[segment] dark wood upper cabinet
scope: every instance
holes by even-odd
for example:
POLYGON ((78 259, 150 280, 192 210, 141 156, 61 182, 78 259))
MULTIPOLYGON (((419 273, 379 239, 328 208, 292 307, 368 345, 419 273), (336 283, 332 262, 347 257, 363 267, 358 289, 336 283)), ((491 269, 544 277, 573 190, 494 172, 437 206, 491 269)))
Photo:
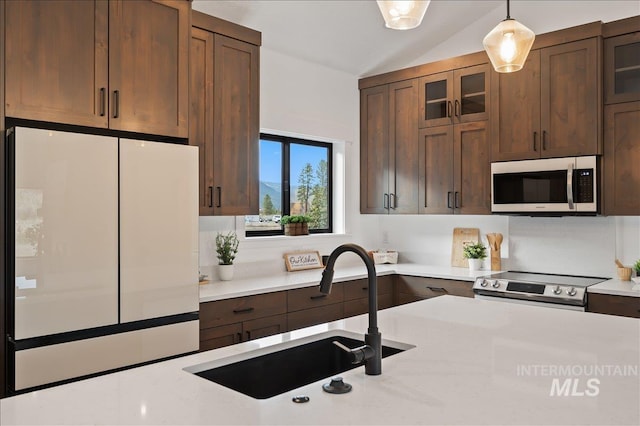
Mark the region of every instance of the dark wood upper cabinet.
POLYGON ((604 67, 605 89, 605 103, 607 104, 640 100, 640 31, 635 33, 627 34, 609 38, 604 40, 604 67))
POLYGON ((601 51, 598 37, 532 50, 523 70, 510 74, 501 74, 493 76, 497 87, 493 94, 495 113, 494 131, 497 137, 493 144, 492 161, 561 157, 566 156, 597 155, 602 153, 601 142, 602 117, 601 96, 601 76, 600 67, 601 51))
POLYGON ((199 215, 246 215, 259 213, 259 200, 259 46, 254 44, 214 32, 220 30, 236 33, 260 41, 258 32, 194 11, 194 26, 191 33, 189 144, 199 147, 200 187, 199 215))
POLYGON ((183 0, 158 0, 146 1, 110 0, 109 5, 109 66, 110 128, 113 129, 188 138, 188 75, 190 20, 190 3, 183 0))
POLYGON ((604 154, 604 214, 609 215, 640 215, 640 101, 608 105, 605 107, 604 154))
POLYGON ((490 181, 490 154, 491 150, 490 127, 488 121, 479 121, 450 126, 433 127, 420 130, 420 212, 431 214, 491 214, 490 181))
POLYGON ((259 206, 258 182, 259 158, 259 47, 251 44, 218 34, 214 35, 214 97, 213 126, 214 152, 213 156, 214 174, 214 197, 213 204, 217 215, 235 215, 258 214, 259 206))
POLYGON ((418 145, 418 79, 405 81, 362 90, 361 95, 361 213, 387 213, 398 214, 418 212, 418 182, 419 176, 418 145))
POLYGON ((108 3, 103 1, 12 1, 4 2, 2 7, 6 8, 6 57, 5 61, 6 115, 12 117, 104 128, 108 127, 107 95, 108 91, 108 3))
POLYGON ((184 0, 104 1, 59 1, 36 0, 26 1, 6 2, 6 116, 18 118, 113 129, 175 137, 187 137, 189 20, 190 3, 184 0))
POLYGON ((422 128, 474 121, 485 120, 489 117, 488 102, 490 91, 490 67, 487 63, 475 66, 426 76, 420 79, 420 121, 418 125, 422 128))
POLYGON ((388 212, 388 183, 389 167, 388 163, 389 105, 389 90, 388 85, 383 85, 361 90, 360 96, 360 213, 382 214, 388 212))

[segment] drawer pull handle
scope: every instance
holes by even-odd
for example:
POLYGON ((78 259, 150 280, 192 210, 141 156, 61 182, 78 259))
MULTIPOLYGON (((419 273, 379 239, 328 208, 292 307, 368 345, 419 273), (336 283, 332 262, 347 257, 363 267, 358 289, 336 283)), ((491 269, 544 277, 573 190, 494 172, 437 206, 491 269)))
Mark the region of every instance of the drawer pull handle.
POLYGON ((234 314, 247 313, 251 312, 255 309, 252 307, 248 307, 248 308, 232 310, 234 314))
POLYGON ((447 293, 447 290, 443 288, 439 287, 435 287, 427 286, 426 288, 432 291, 438 292, 442 292, 447 293))
POLYGON ((368 287, 366 286, 364 287, 362 287, 363 292, 364 291, 367 291, 368 289, 368 287))
POLYGON ((325 294, 322 294, 318 295, 310 296, 310 299, 313 300, 321 299, 327 297, 327 295, 325 294))

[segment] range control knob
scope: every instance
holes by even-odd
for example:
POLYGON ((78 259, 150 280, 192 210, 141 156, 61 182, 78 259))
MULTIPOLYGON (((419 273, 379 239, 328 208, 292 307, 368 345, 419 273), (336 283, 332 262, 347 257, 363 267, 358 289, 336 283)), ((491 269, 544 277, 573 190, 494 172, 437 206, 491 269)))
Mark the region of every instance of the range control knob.
POLYGON ((500 282, 496 280, 492 282, 492 286, 493 288, 497 288, 500 287, 500 282))
POLYGON ((553 290, 553 294, 558 295, 560 295, 562 292, 562 288, 561 290, 560 286, 556 286, 553 290))
POLYGON ((567 290, 567 295, 571 296, 575 296, 577 293, 576 289, 573 287, 571 287, 571 288, 567 290))
POLYGON ((487 280, 483 280, 480 282, 480 286, 485 287, 487 287, 488 283, 488 281, 487 280))

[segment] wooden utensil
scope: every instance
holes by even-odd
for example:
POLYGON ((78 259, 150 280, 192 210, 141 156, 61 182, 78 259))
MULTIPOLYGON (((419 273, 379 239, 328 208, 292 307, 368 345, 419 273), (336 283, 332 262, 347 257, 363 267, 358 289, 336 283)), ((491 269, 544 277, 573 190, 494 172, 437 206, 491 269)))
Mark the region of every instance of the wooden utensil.
POLYGON ((491 252, 491 270, 501 270, 501 246, 503 239, 503 235, 500 233, 490 233, 486 235, 489 245, 491 252))
POLYGON ((615 264, 620 268, 624 268, 624 265, 616 258, 615 260, 615 264))

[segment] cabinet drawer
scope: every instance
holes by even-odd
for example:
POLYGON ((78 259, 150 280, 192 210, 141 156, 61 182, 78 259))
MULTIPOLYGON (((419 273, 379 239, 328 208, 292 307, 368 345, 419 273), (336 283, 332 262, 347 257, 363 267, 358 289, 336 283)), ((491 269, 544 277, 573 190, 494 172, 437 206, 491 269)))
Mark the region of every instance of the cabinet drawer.
POLYGON ((610 295, 588 293, 587 298, 587 311, 592 312, 629 317, 636 318, 640 318, 640 298, 634 297, 610 295))
POLYGON ((242 324, 240 323, 239 323, 210 328, 200 330, 200 351, 205 351, 238 343, 241 341, 242 331, 242 324))
POLYGON ((343 303, 336 303, 331 305, 319 306, 314 308, 292 312, 287 315, 287 322, 289 330, 293 330, 323 323, 341 319, 344 317, 343 312, 343 303))
MULTIPOLYGON (((345 300, 344 305, 344 317, 348 317, 363 314, 368 312, 368 298, 359 298, 361 299, 345 300)), ((378 308, 379 310, 388 308, 394 306, 393 299, 393 294, 391 292, 384 294, 378 294, 378 308)))
POLYGON ((309 287, 287 291, 287 299, 288 311, 292 312, 316 307, 329 305, 342 302, 343 300, 343 286, 340 282, 332 285, 331 292, 329 295, 324 295, 318 290, 318 286, 309 287))
POLYGON ((243 340, 249 340, 256 339, 272 335, 283 333, 287 331, 287 318, 286 314, 272 316, 243 322, 243 340))
MULTIPOLYGON (((344 290, 344 301, 368 297, 368 279, 359 279, 342 283, 344 290)), ((384 294, 393 294, 393 280, 391 275, 379 277, 377 278, 378 292, 379 297, 384 294)))
POLYGON ((399 295, 403 294, 415 296, 424 299, 445 295, 453 295, 473 298, 472 282, 461 281, 407 276, 398 276, 398 287, 399 301, 403 298, 399 295))
POLYGON ((276 292, 210 302, 200 304, 200 328, 202 329, 240 322, 280 314, 285 314, 287 298, 286 292, 276 292))

